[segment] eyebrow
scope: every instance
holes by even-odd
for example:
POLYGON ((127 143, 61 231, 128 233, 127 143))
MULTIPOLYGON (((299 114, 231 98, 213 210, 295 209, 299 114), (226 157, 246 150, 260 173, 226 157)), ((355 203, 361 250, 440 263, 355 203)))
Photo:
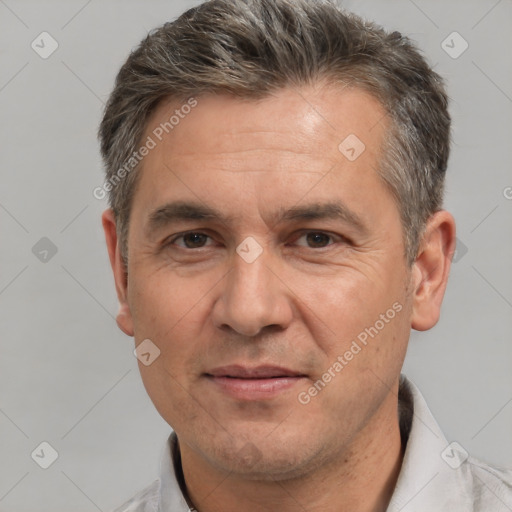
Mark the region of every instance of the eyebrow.
MULTIPOLYGON (((177 200, 166 204, 154 210, 148 217, 146 231, 148 235, 152 234, 174 222, 185 221, 217 221, 227 225, 233 222, 239 216, 233 215, 226 215, 212 207, 198 202, 182 201, 177 200)), ((362 218, 340 201, 322 203, 317 202, 299 206, 295 206, 288 209, 280 208, 269 217, 273 219, 274 225, 286 222, 298 221, 325 220, 331 219, 341 221, 351 225, 364 234, 369 230, 362 218)))

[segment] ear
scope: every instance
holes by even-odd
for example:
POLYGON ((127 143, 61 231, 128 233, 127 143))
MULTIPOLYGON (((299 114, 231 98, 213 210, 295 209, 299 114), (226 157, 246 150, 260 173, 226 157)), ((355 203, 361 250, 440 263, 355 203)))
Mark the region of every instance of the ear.
POLYGON ((413 282, 412 298, 413 302, 412 328, 421 331, 427 330, 433 327, 439 320, 441 304, 444 296, 452 260, 455 250, 455 222, 451 214, 445 211, 439 211, 432 215, 428 221, 420 245, 417 257, 413 266, 412 276, 413 282))
POLYGON ((113 271, 117 295, 120 304, 120 308, 116 320, 117 324, 122 331, 129 336, 134 336, 132 315, 127 299, 127 270, 122 258, 116 230, 116 224, 114 214, 112 209, 108 209, 102 213, 102 222, 111 265, 113 271))

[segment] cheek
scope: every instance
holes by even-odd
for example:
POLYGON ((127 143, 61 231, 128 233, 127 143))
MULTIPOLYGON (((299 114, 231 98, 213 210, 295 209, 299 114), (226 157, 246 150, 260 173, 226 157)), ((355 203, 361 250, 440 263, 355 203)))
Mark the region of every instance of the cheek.
POLYGON ((194 323, 194 319, 201 310, 214 284, 205 278, 199 279, 179 277, 176 273, 168 269, 162 268, 152 272, 132 273, 136 277, 131 281, 129 289, 129 298, 136 331, 142 336, 146 335, 144 331, 152 332, 158 331, 170 334, 174 331, 179 331, 185 325, 189 326, 194 323))
POLYGON ((342 425, 349 432, 372 414, 379 406, 394 384, 400 372, 406 352, 408 336, 408 307, 397 300, 374 318, 366 323, 361 317, 349 319, 343 324, 339 322, 340 333, 345 328, 345 334, 332 343, 325 352, 322 366, 302 390, 301 403, 307 403, 303 410, 317 416, 328 415, 334 419, 331 425, 342 425))
POLYGON ((145 389, 159 413, 173 428, 179 429, 184 418, 190 423, 201 412, 190 398, 193 393, 194 382, 189 377, 197 373, 198 353, 202 351, 201 342, 201 330, 204 326, 208 295, 211 285, 204 281, 180 278, 168 270, 160 270, 156 272, 141 272, 132 280, 129 294, 134 324, 135 338, 139 344, 143 339, 150 339, 160 350, 159 356, 148 366, 139 363, 140 372, 145 389))
POLYGON ((351 342, 359 336, 364 339, 366 329, 378 322, 379 329, 385 321, 385 328, 378 331, 390 331, 390 325, 394 323, 396 312, 393 308, 394 302, 403 303, 403 291, 397 283, 383 277, 384 273, 373 268, 364 272, 359 267, 337 269, 335 274, 328 277, 312 277, 297 274, 292 281, 294 293, 298 299, 297 303, 300 310, 300 315, 322 350, 331 356, 341 354, 350 347, 351 342), (379 319, 384 314, 384 320, 379 319))
MULTIPOLYGON (((189 387, 188 375, 195 375, 199 359, 196 355, 206 349, 202 345, 202 339, 206 339, 203 330, 207 316, 209 284, 201 281, 191 283, 192 279, 183 280, 169 272, 161 272, 139 276, 131 283, 130 302, 133 318, 135 338, 139 344, 142 340, 149 339, 161 350, 159 356, 151 366, 146 367, 139 364, 144 384, 155 404, 160 411, 159 398, 167 402, 166 396, 174 396, 178 401, 181 392, 189 387)), ((182 402, 186 403, 186 394, 182 402)))

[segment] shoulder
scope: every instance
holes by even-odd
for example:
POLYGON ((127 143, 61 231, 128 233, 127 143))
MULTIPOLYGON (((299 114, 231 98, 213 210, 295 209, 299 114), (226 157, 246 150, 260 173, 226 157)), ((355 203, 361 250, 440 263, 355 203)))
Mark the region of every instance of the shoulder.
POLYGON ((495 467, 470 455, 458 442, 449 443, 434 418, 418 388, 402 374, 399 391, 399 413, 401 434, 406 443, 404 459, 389 511, 430 512, 434 510, 457 512, 512 512, 512 470, 495 467))
POLYGON ((508 469, 493 467, 486 463, 470 456, 467 461, 466 470, 469 474, 472 490, 474 510, 482 512, 492 510, 495 512, 509 512, 512 508, 512 469, 508 469))
POLYGON ((158 479, 151 484, 139 492, 133 497, 122 505, 111 512, 157 512, 159 502, 160 480, 158 479))

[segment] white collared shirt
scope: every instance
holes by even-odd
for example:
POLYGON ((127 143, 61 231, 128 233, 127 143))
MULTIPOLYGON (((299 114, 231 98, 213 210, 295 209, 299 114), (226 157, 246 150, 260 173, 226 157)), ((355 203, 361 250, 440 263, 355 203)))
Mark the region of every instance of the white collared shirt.
MULTIPOLYGON (((402 435, 407 441, 402 467, 387 512, 512 512, 512 470, 494 468, 472 457, 456 442, 449 445, 417 387, 402 374, 400 384, 399 403, 400 426, 402 435)), ((167 441, 161 463, 161 473, 159 479, 113 512, 187 512, 191 510, 181 489, 184 487, 176 436, 173 432, 167 441)))

